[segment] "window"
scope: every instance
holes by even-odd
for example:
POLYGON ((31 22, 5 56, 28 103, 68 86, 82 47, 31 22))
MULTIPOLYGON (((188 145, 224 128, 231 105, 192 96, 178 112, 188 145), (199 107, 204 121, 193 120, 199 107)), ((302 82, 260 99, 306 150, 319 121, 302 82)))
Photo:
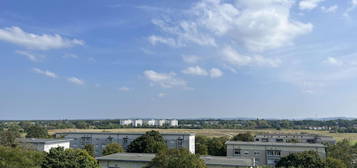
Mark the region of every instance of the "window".
POLYGON ((183 146, 183 140, 180 136, 177 141, 177 144, 178 148, 182 148, 183 146))
POLYGON ((280 156, 281 155, 281 151, 279 150, 268 150, 267 153, 268 156, 280 156))
POLYGON ((276 139, 276 142, 283 142, 285 140, 281 139, 276 139))
POLYGON ((269 139, 267 138, 262 138, 262 142, 269 142, 269 139))
POLYGON ((255 141, 259 141, 261 139, 258 138, 256 139, 255 140, 255 141))
POLYGON ((111 143, 113 139, 113 137, 109 136, 107 139, 107 141, 111 143))
POLYGON ((241 150, 239 149, 234 149, 234 155, 240 155, 241 154, 241 150))
POLYGON ((126 137, 124 138, 123 139, 123 144, 127 144, 128 142, 128 138, 126 137))
POLYGON ((260 155, 260 152, 259 151, 255 151, 254 154, 255 155, 260 155))
POLYGON ((244 154, 247 155, 249 154, 249 151, 244 151, 244 154))

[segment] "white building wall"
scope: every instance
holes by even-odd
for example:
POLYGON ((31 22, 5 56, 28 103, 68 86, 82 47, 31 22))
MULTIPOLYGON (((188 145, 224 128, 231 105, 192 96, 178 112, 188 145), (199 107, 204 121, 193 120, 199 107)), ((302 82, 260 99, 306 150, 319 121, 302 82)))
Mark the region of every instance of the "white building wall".
POLYGON ((61 142, 61 143, 45 144, 43 146, 43 151, 48 152, 49 152, 51 148, 64 147, 62 148, 66 149, 70 148, 70 142, 61 142))

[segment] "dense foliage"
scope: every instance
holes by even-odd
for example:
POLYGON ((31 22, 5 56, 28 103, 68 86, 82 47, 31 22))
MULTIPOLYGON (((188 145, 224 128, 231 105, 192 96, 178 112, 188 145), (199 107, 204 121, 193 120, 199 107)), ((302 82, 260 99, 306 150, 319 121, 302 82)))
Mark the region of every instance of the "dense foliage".
POLYGON ((180 150, 175 149, 172 149, 168 150, 164 150, 159 152, 155 157, 146 167, 147 168, 206 168, 206 166, 203 160, 198 157, 200 156, 193 154, 191 154, 188 150, 184 149, 178 149, 180 150))
POLYGON ((234 141, 239 141, 250 142, 254 141, 254 137, 251 133, 247 132, 248 133, 240 133, 235 136, 230 140, 234 141))
POLYGON ((86 144, 83 149, 87 151, 87 153, 94 157, 95 155, 95 149, 93 144, 86 144))
POLYGON ((128 147, 127 152, 134 153, 156 153, 167 148, 167 146, 163 138, 158 131, 148 131, 143 135, 139 137, 133 141, 131 143, 128 147))
POLYGON ((306 152, 297 153, 293 153, 287 156, 280 159, 279 161, 276 165, 276 167, 285 168, 347 168, 347 166, 340 160, 332 158, 323 159, 319 156, 317 152, 313 151, 304 151, 306 152))
POLYGON ((344 139, 344 140, 338 142, 334 145, 328 145, 327 149, 327 153, 328 157, 334 158, 340 160, 350 168, 357 167, 357 163, 355 163, 355 160, 357 160, 357 147, 355 143, 354 147, 349 140, 344 139))
POLYGON ((196 136, 195 143, 195 150, 197 154, 204 155, 222 156, 226 156, 226 147, 225 142, 229 140, 229 138, 227 137, 218 137, 210 138, 206 136, 196 136))
POLYGON ((18 128, 16 127, 11 127, 6 130, 0 130, 0 145, 7 146, 16 146, 16 138, 19 138, 20 137, 20 133, 18 128))
POLYGON ((102 154, 104 155, 108 155, 116 153, 124 152, 124 150, 122 146, 120 144, 116 143, 112 143, 107 145, 106 145, 104 149, 103 150, 102 154))
POLYGON ((52 148, 48 154, 46 155, 42 164, 41 168, 99 168, 97 161, 84 150, 80 149, 68 149, 64 150, 64 148, 60 147, 56 148, 52 148))
POLYGON ((34 126, 30 126, 26 128, 25 127, 26 137, 27 138, 48 138, 48 130, 45 128, 38 125, 32 125, 34 126))
POLYGON ((42 161, 44 157, 45 153, 31 150, 23 149, 24 148, 14 147, 16 148, 10 147, 0 146, 0 167, 3 168, 40 168, 42 161))

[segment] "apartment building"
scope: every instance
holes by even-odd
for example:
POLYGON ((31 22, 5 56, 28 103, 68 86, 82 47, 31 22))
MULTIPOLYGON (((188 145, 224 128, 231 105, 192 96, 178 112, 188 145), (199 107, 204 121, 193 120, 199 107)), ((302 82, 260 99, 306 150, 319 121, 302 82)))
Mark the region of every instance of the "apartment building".
MULTIPOLYGON (((102 151, 106 145, 114 142, 120 144, 126 149, 130 143, 137 138, 145 133, 108 133, 104 132, 100 133, 96 132, 65 132, 63 133, 56 133, 56 138, 61 138, 70 139, 70 148, 83 148, 85 144, 90 144, 94 145, 95 151, 96 156, 102 156, 102 151)), ((169 149, 174 149, 185 148, 189 150, 191 153, 195 153, 195 134, 187 133, 164 133, 160 135, 162 135, 169 149)))
POLYGON ((256 135, 255 136, 255 142, 283 142, 290 143, 288 142, 307 143, 313 143, 334 144, 337 142, 336 141, 333 137, 327 136, 323 136, 315 134, 258 134, 256 135))
POLYGON ((23 146, 27 148, 31 148, 31 149, 40 151, 49 152, 51 148, 64 147, 62 148, 66 149, 70 148, 70 139, 44 139, 26 138, 21 138, 16 140, 19 142, 21 146, 23 146))
MULTIPOLYGON (((155 154, 135 153, 117 153, 115 154, 109 155, 101 157, 96 158, 98 161, 101 168, 141 168, 147 165, 155 156, 155 154)), ((231 157, 208 156, 201 156, 201 159, 204 160, 204 161, 208 168, 238 168, 242 167, 247 168, 254 167, 254 160, 252 159, 243 158, 243 159, 231 157)))
POLYGON ((308 151, 316 151, 322 158, 326 157, 325 147, 323 144, 315 143, 296 143, 274 142, 251 142, 231 141, 226 142, 227 148, 227 157, 248 158, 252 159, 254 158, 256 165, 260 166, 265 165, 273 166, 279 161, 281 157, 284 157, 292 153, 308 151))

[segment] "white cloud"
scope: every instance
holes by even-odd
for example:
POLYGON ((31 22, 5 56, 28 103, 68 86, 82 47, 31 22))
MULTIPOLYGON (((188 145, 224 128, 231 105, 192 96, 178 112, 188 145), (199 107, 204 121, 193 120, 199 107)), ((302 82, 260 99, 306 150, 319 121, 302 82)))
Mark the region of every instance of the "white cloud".
POLYGON ((335 13, 337 11, 338 7, 337 5, 335 5, 328 7, 322 6, 321 9, 324 13, 335 13))
POLYGON ((208 72, 204 69, 198 66, 193 66, 195 67, 189 67, 183 70, 182 73, 187 74, 201 76, 207 76, 208 74, 208 72))
POLYGON ((198 56, 194 55, 185 55, 183 56, 182 57, 182 58, 185 63, 194 64, 201 60, 202 59, 198 56))
POLYGON ((168 95, 165 93, 159 93, 158 96, 160 98, 166 97, 168 95))
POLYGON ((223 59, 228 63, 237 66, 252 66, 250 65, 259 66, 278 67, 281 63, 280 59, 273 59, 265 58, 261 56, 246 56, 239 53, 234 49, 232 47, 228 46, 223 49, 223 59))
POLYGON ((277 48, 291 43, 294 38, 312 31, 313 25, 309 23, 304 23, 290 19, 290 9, 292 5, 292 1, 288 0, 241 0, 234 4, 224 2, 220 0, 206 0, 196 3, 189 11, 189 15, 184 19, 177 22, 171 21, 177 19, 154 20, 154 24, 160 27, 162 31, 172 35, 179 43, 185 44, 189 42, 204 46, 219 46, 219 42, 231 42, 239 44, 252 51, 262 51, 269 49, 277 48))
POLYGON ((84 42, 80 40, 74 39, 68 39, 61 36, 57 34, 52 35, 48 34, 43 34, 41 35, 24 32, 21 28, 17 27, 10 27, 6 28, 0 29, 0 40, 1 40, 15 44, 25 47, 29 49, 46 50, 53 49, 68 48, 77 45, 84 45, 84 42))
POLYGON ((43 55, 34 54, 26 51, 16 51, 16 53, 24 56, 30 60, 31 61, 35 62, 39 62, 45 58, 45 56, 43 55))
POLYGON ((171 38, 167 38, 159 36, 153 35, 148 38, 148 39, 151 44, 155 46, 156 44, 160 43, 164 44, 174 47, 178 46, 177 45, 175 39, 171 38))
POLYGON ((220 69, 216 68, 212 68, 210 71, 210 77, 213 78, 218 78, 222 76, 223 74, 223 73, 220 69))
POLYGON ((299 3, 299 8, 302 10, 310 10, 315 8, 318 7, 319 3, 323 2, 325 0, 301 0, 299 3))
POLYGON ((353 11, 353 9, 354 11, 357 6, 357 0, 351 0, 351 6, 348 8, 346 10, 343 15, 343 16, 348 17, 349 17, 349 13, 353 11))
POLYGON ((170 88, 178 86, 186 86, 186 81, 181 79, 177 78, 175 73, 159 73, 152 70, 145 70, 144 72, 144 76, 154 84, 156 84, 164 88, 170 88))
POLYGON ((127 87, 123 86, 124 87, 120 87, 119 90, 120 91, 126 92, 131 90, 127 87))
POLYGON ((47 70, 43 70, 36 68, 31 69, 33 70, 33 72, 46 76, 52 78, 57 78, 57 75, 53 72, 47 70))
POLYGON ((75 59, 79 58, 79 56, 75 54, 68 53, 66 54, 65 54, 61 57, 66 58, 70 58, 75 59))
POLYGON ((80 78, 73 77, 69 77, 71 78, 67 78, 67 81, 72 83, 75 84, 79 85, 83 85, 86 83, 84 81, 79 79, 80 78))
POLYGON ((329 65, 340 66, 344 64, 343 61, 337 60, 336 58, 332 57, 328 57, 325 61, 324 59, 324 63, 329 64, 329 65))

